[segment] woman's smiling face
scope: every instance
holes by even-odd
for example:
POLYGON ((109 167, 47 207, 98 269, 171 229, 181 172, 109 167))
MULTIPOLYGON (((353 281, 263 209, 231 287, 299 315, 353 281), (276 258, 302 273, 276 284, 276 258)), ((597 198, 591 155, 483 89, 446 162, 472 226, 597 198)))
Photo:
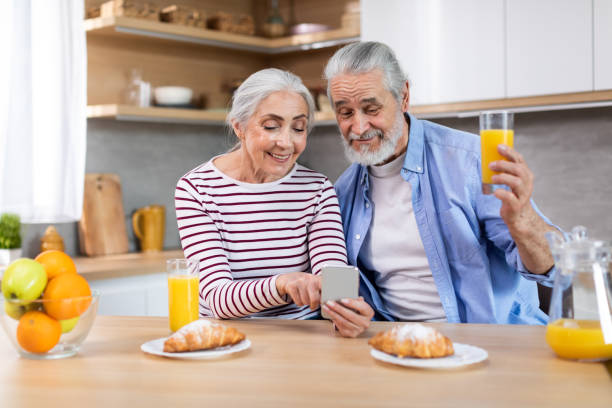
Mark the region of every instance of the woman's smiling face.
POLYGON ((234 130, 241 141, 241 180, 246 182, 257 183, 273 182, 285 176, 290 172, 298 158, 305 148, 307 136, 308 106, 303 97, 295 92, 285 91, 279 91, 271 94, 260 102, 244 128, 234 123, 234 130))

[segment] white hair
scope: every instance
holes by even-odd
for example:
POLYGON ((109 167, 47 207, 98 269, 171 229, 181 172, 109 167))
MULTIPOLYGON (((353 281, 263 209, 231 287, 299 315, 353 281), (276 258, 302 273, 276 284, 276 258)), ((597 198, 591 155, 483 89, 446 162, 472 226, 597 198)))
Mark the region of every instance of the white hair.
POLYGON ((307 129, 309 133, 312 128, 314 120, 314 112, 315 108, 314 101, 312 96, 299 77, 289 72, 274 68, 269 68, 255 72, 246 79, 233 94, 231 110, 227 116, 226 121, 231 130, 234 122, 244 127, 257 108, 260 103, 271 94, 275 92, 285 91, 294 92, 302 96, 308 107, 308 114, 307 129))
POLYGON ((391 48, 384 44, 379 42, 356 42, 348 45, 340 49, 331 57, 326 66, 324 72, 324 77, 327 81, 327 90, 328 96, 333 105, 330 89, 331 80, 335 77, 342 74, 353 74, 366 73, 378 69, 383 72, 384 85, 387 90, 392 93, 395 99, 401 104, 403 86, 408 80, 391 48))

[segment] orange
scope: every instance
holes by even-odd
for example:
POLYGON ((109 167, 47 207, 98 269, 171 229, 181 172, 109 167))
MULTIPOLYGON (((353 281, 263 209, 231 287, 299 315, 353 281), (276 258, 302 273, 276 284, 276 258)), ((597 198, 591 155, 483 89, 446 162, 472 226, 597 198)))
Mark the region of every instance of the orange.
POLYGON ((57 276, 49 281, 43 295, 43 305, 46 312, 52 317, 58 320, 63 320, 75 318, 87 310, 91 301, 91 290, 88 283, 81 275, 69 273, 65 273, 57 276))
POLYGON ((74 263, 70 256, 63 252, 58 250, 48 250, 39 254, 34 260, 38 262, 44 266, 48 280, 49 280, 63 273, 76 273, 77 271, 74 263))
POLYGON ((56 320, 39 311, 31 311, 26 313, 20 318, 17 329, 17 340, 20 346, 25 350, 32 353, 44 353, 52 349, 59 341, 62 329, 60 323, 56 320))

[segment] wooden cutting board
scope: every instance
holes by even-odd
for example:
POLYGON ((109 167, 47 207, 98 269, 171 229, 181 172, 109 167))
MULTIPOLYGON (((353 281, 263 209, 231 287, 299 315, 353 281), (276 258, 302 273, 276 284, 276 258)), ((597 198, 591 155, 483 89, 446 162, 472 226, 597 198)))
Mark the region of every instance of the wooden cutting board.
POLYGON ((79 239, 81 252, 86 255, 92 256, 127 253, 129 248, 122 199, 120 179, 117 174, 103 173, 86 173, 85 178, 83 208, 83 214, 79 224, 79 239))

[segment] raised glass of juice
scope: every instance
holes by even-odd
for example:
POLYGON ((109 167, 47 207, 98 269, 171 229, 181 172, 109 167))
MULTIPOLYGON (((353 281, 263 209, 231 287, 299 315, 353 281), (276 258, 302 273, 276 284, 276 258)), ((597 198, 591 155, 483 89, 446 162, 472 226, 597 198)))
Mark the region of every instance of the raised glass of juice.
POLYGON ((498 145, 503 144, 513 148, 514 135, 513 124, 513 113, 506 111, 485 111, 480 114, 481 164, 482 184, 482 190, 484 194, 492 194, 494 190, 503 186, 492 183, 492 176, 498 173, 491 170, 488 165, 492 162, 502 160, 506 160, 497 150, 498 145))
POLYGON ((198 298, 199 274, 199 262, 187 259, 168 259, 166 266, 168 277, 169 326, 172 332, 193 321, 197 320, 199 316, 198 306, 199 302, 198 298))

